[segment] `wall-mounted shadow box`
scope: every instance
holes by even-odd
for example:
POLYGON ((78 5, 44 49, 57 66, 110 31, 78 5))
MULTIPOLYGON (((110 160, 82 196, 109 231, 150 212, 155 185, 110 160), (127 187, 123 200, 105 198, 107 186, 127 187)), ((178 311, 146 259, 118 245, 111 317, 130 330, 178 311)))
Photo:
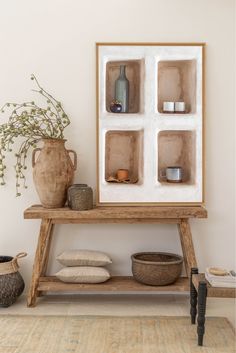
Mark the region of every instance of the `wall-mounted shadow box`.
POLYGON ((204 43, 97 43, 96 47, 97 61, 97 187, 97 205, 199 205, 204 203, 204 153, 203 149, 204 123, 203 89, 204 83, 204 43), (173 183, 164 178, 166 167, 181 167, 183 172, 181 182, 173 183), (121 169, 126 171, 127 176, 125 180, 120 180, 118 176, 121 169), (169 101, 173 107, 173 111, 165 111, 164 107, 169 101), (186 108, 182 111, 177 109, 180 102, 186 108))

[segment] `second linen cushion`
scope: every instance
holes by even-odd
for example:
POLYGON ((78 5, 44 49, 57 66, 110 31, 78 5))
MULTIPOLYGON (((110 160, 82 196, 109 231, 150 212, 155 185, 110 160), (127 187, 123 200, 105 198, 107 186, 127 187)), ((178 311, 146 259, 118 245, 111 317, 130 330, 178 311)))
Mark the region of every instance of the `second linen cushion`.
POLYGON ((55 274, 57 278, 64 282, 71 283, 101 283, 106 281, 110 278, 110 274, 108 270, 104 268, 100 267, 82 266, 78 266, 80 267, 68 267, 64 268, 55 274))

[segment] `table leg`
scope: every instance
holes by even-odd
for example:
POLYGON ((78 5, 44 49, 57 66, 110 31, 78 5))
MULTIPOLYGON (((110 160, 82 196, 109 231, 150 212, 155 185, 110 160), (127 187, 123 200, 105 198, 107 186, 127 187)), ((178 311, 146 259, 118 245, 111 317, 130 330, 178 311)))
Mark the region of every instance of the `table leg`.
POLYGON ((52 229, 52 220, 50 219, 43 219, 41 222, 40 230, 37 247, 34 261, 33 270, 30 288, 28 296, 28 302, 27 300, 28 307, 35 306, 37 295, 38 297, 38 291, 39 278, 44 270, 45 270, 45 264, 47 261, 47 255, 49 251, 50 241, 49 241, 52 229))
POLYGON ((201 346, 203 345, 203 338, 205 331, 205 319, 206 305, 207 291, 207 287, 206 282, 202 281, 199 282, 198 293, 198 320, 197 318, 198 324, 197 330, 198 336, 198 345, 201 346))
POLYGON ((190 306, 191 324, 195 324, 196 323, 197 305, 197 290, 196 290, 194 285, 192 281, 192 275, 194 274, 198 274, 198 269, 196 268, 191 268, 190 286, 190 306))
MULTIPOLYGON (((43 263, 42 270, 40 276, 45 276, 47 271, 48 263, 49 259, 50 247, 51 247, 52 235, 54 226, 55 225, 51 223, 49 228, 48 231, 48 238, 46 243, 46 247, 44 253, 44 255, 42 263, 43 263)), ((43 294, 43 292, 42 291, 38 291, 38 295, 36 296, 42 296, 43 294)))
POLYGON ((192 238, 191 230, 188 219, 181 219, 180 223, 178 225, 179 232, 181 243, 183 254, 184 261, 187 275, 190 279, 190 274, 191 268, 197 268, 197 263, 195 255, 193 243, 192 238))

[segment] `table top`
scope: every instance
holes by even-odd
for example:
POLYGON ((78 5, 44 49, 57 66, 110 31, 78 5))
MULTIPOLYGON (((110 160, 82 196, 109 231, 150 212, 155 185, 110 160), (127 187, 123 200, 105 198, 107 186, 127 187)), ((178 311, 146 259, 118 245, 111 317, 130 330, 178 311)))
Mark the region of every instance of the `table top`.
POLYGON ((79 221, 77 220, 86 221, 106 221, 123 220, 128 222, 129 220, 134 221, 133 220, 146 222, 153 221, 160 219, 167 220, 173 220, 187 218, 207 218, 207 210, 202 206, 98 206, 90 210, 82 211, 72 210, 67 207, 51 209, 44 208, 40 205, 34 205, 24 210, 24 219, 46 219, 79 221))

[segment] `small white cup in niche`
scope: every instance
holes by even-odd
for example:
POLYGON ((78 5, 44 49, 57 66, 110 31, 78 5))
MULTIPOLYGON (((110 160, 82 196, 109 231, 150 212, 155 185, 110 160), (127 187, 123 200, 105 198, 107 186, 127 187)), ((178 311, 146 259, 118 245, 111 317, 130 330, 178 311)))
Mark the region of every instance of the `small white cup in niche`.
POLYGON ((182 113, 180 112, 185 112, 186 107, 185 102, 175 102, 174 104, 174 108, 175 112, 178 112, 182 113))
POLYGON ((163 102, 163 112, 174 112, 175 104, 174 102, 163 102))
POLYGON ((160 174, 162 178, 166 179, 167 182, 180 183, 182 182, 183 176, 183 171, 182 167, 178 166, 169 166, 162 170, 160 174))

